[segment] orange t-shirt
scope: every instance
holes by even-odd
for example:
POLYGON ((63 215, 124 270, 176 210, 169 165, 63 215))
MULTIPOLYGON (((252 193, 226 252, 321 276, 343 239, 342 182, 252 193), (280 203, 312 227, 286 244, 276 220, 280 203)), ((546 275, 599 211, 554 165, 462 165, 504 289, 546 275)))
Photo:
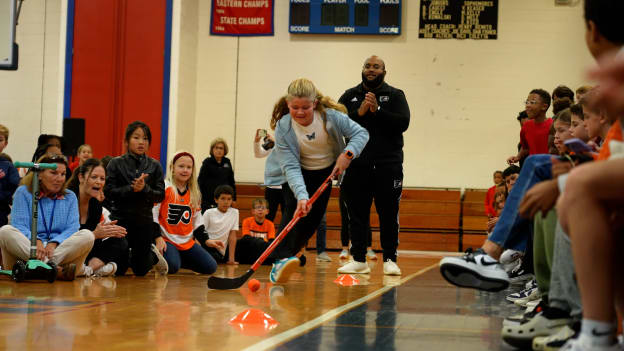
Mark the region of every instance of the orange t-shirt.
POLYGON ((268 240, 275 238, 275 228, 273 222, 267 219, 265 219, 261 225, 256 222, 254 217, 249 217, 243 220, 242 229, 242 236, 249 235, 255 237, 261 238, 268 243, 268 240))
POLYGON ((596 160, 607 160, 611 155, 611 151, 609 147, 609 142, 612 140, 620 141, 624 141, 620 120, 618 118, 613 124, 609 130, 606 136, 599 154, 596 160))

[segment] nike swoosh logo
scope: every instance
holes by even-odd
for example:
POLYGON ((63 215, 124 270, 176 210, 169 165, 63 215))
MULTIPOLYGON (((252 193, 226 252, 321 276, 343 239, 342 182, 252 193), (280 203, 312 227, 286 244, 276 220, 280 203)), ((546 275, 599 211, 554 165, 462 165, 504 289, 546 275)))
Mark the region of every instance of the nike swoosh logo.
POLYGON ((593 329, 592 330, 592 335, 595 336, 599 337, 604 336, 608 336, 613 334, 614 332, 615 331, 611 330, 604 332, 597 332, 595 328, 593 329))
POLYGON ((499 263, 497 261, 489 262, 485 261, 484 257, 482 257, 484 256, 480 257, 480 261, 481 265, 486 266, 495 265, 499 263))

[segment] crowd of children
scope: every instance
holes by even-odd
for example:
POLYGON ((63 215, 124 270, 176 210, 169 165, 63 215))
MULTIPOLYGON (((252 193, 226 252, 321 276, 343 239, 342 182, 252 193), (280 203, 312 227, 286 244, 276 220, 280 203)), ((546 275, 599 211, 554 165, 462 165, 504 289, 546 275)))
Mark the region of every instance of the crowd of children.
POLYGON ((504 341, 517 348, 531 347, 535 350, 623 350, 623 340, 616 338, 618 315, 623 313, 621 278, 618 273, 621 260, 616 259, 616 253, 622 249, 620 208, 624 197, 618 184, 624 170, 621 119, 624 114, 623 94, 624 88, 624 56, 621 48, 624 43, 618 15, 624 9, 622 1, 585 0, 586 43, 591 53, 600 63, 593 73, 598 82, 595 88, 584 86, 574 91, 564 86, 557 86, 552 95, 553 118, 546 118, 552 96, 542 89, 531 90, 525 104, 528 122, 519 116, 521 127, 519 152, 507 160, 511 164, 520 162, 522 167, 513 186, 506 189, 506 200, 501 212, 497 212, 499 205, 498 184, 502 181, 495 172, 495 185, 488 191, 485 206, 490 234, 480 249, 468 251, 463 257, 446 257, 439 262, 442 275, 449 282, 458 286, 490 291, 499 291, 515 285, 526 288, 507 295, 507 301, 526 307, 525 313, 505 318, 501 334, 504 341))
POLYGON ((166 182, 160 164, 147 155, 151 141, 151 130, 144 122, 134 121, 127 126, 124 139, 127 153, 117 157, 92 158, 93 150, 86 144, 79 147, 76 161, 69 165, 63 153, 63 138, 55 135, 41 135, 32 161, 42 163, 56 163, 56 169, 37 172, 23 172, 21 178, 10 157, 2 152, 9 140, 9 129, 0 124, 0 245, 2 252, 2 267, 10 270, 17 259, 27 260, 29 256, 29 241, 31 233, 32 179, 37 176, 40 184, 38 207, 37 257, 57 267, 59 279, 72 280, 77 276, 97 277, 101 276, 124 275, 130 267, 134 275, 143 276, 153 269, 162 274, 175 273, 181 268, 187 268, 201 274, 213 274, 219 263, 237 264, 237 258, 249 264, 259 257, 275 234, 273 223, 265 218, 267 205, 264 199, 254 201, 252 223, 247 220, 241 240, 237 240, 239 212, 232 205, 235 196, 233 170, 227 157, 227 143, 221 138, 212 143, 211 156, 203 161, 201 177, 197 177, 195 159, 191 153, 183 151, 176 152, 170 164, 166 182), (202 187, 209 190, 210 194, 202 193, 202 187))

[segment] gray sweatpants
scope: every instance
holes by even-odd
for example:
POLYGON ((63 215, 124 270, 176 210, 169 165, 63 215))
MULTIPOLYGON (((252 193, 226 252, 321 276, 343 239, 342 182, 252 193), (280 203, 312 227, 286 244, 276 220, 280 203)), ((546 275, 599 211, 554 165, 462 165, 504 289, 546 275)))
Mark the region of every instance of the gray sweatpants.
MULTIPOLYGON (((554 252, 551 275, 550 289, 548 298, 549 302, 549 306, 568 311, 573 318, 580 319, 582 312, 582 306, 579 288, 576 281, 574 265, 570 238, 563 230, 558 220, 555 231, 554 252)), ((567 179, 567 175, 558 178, 560 190, 563 191, 564 186, 567 179)))

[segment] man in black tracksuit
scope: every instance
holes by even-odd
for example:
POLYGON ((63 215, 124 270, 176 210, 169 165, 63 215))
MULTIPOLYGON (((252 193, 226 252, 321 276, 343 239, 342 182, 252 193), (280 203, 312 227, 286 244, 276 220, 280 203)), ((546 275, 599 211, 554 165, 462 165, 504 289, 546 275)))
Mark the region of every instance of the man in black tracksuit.
POLYGON ((352 245, 351 252, 356 262, 365 262, 367 229, 370 224, 370 210, 373 199, 379 216, 381 245, 383 249, 384 274, 401 275, 400 269, 396 265, 399 226, 398 219, 403 177, 403 134, 409 126, 410 112, 404 93, 384 82, 386 72, 384 61, 374 55, 365 61, 362 72, 362 83, 348 90, 340 97, 339 102, 346 106, 350 118, 365 128, 370 133, 370 138, 361 155, 352 162, 344 177, 342 188, 346 195, 346 202, 349 219, 352 245))

